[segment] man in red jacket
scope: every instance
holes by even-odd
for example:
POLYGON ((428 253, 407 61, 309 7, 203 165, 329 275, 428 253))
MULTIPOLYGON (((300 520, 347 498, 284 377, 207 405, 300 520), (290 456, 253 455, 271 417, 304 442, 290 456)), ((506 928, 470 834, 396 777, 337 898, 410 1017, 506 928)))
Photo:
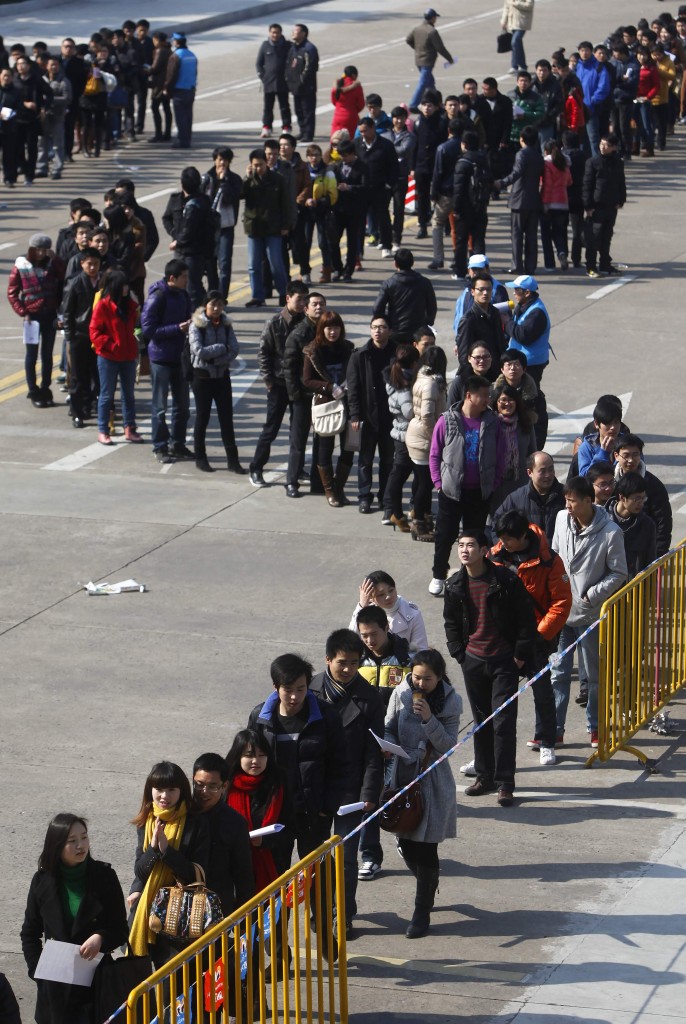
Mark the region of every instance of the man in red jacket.
MULTIPOLYGON (((496 521, 494 528, 499 541, 491 550, 489 558, 492 562, 515 571, 533 600, 537 623, 538 637, 531 663, 526 665, 527 676, 533 675, 545 666, 551 653, 557 649, 558 636, 568 617, 572 602, 571 588, 562 559, 550 549, 546 536, 538 526, 531 524, 521 512, 514 510, 501 515, 496 521)), ((540 751, 540 764, 555 765, 556 721, 555 703, 549 670, 532 685, 536 716, 535 737, 526 744, 532 749, 540 751)))

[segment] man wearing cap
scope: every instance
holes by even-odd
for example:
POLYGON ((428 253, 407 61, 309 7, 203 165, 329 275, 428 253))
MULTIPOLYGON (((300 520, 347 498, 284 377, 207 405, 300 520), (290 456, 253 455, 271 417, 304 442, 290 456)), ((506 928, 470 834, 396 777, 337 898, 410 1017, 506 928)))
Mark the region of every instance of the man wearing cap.
POLYGON ((171 97, 177 129, 178 140, 171 148, 191 149, 193 107, 197 82, 197 71, 198 63, 196 55, 188 49, 185 36, 175 32, 172 36, 172 53, 169 59, 164 92, 171 97))
MULTIPOLYGON (((489 258, 484 254, 473 254, 469 259, 467 273, 467 283, 464 290, 458 298, 456 303, 453 328, 455 335, 457 333, 460 321, 471 307, 473 300, 471 281, 480 270, 490 273, 489 258)), ((495 304, 507 302, 509 298, 506 286, 491 275, 493 280, 493 293, 491 301, 495 304)), ((459 279, 457 273, 452 275, 454 281, 459 279)))
POLYGON ((419 71, 419 80, 410 104, 411 111, 416 112, 420 100, 426 89, 435 89, 435 82, 433 68, 440 53, 450 65, 454 63, 454 59, 447 49, 435 25, 436 19, 440 16, 432 7, 424 12, 424 20, 407 35, 406 42, 415 51, 415 63, 419 71))
POLYGON ((522 275, 507 283, 507 287, 514 290, 515 298, 515 306, 510 317, 504 323, 504 332, 509 341, 509 347, 523 351, 527 358, 527 369, 529 374, 540 389, 543 372, 549 361, 549 343, 551 323, 548 313, 538 293, 538 283, 532 275, 522 275))

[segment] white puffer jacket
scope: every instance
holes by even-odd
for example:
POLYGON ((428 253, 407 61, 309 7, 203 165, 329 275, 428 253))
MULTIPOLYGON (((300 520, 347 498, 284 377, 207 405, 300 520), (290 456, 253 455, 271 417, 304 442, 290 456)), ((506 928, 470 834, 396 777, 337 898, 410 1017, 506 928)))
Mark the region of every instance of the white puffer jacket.
POLYGON ((421 367, 412 389, 412 398, 414 415, 408 426, 405 438, 405 442, 412 461, 419 465, 428 465, 430 448, 433 431, 436 423, 446 408, 446 383, 441 375, 433 374, 428 367, 421 367))

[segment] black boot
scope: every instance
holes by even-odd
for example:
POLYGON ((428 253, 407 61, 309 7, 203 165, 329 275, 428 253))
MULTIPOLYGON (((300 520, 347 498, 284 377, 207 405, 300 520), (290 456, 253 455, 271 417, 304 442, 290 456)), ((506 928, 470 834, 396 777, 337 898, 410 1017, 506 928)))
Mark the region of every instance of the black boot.
POLYGON ((406 938, 413 939, 423 937, 428 933, 430 925, 430 912, 433 907, 435 894, 438 887, 438 880, 439 874, 437 869, 417 864, 417 878, 415 904, 415 908, 412 919, 406 931, 406 938))
POLYGON ((237 447, 235 446, 226 450, 227 458, 227 465, 229 471, 238 475, 245 475, 247 471, 240 463, 238 453, 237 447))
POLYGON ((345 485, 350 474, 351 466, 343 463, 339 459, 336 469, 334 480, 334 487, 339 500, 342 505, 348 505, 352 503, 345 497, 344 491, 345 485))
POLYGON ((201 456, 196 456, 195 465, 198 470, 209 473, 214 472, 214 468, 210 465, 206 456, 205 455, 201 456))
POLYGON ((53 394, 50 387, 40 388, 41 397, 46 407, 51 407, 55 405, 54 401, 53 394))

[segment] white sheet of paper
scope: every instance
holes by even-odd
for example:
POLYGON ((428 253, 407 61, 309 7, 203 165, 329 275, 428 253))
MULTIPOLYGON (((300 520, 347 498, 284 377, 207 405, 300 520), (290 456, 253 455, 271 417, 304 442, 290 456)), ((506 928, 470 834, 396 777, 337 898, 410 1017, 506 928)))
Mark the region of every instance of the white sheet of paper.
POLYGON ((413 760, 412 756, 407 753, 402 747, 379 737, 370 728, 370 731, 383 751, 400 756, 407 760, 413 760))
POLYGON ((274 834, 281 831, 286 827, 282 824, 277 823, 272 825, 266 826, 249 832, 249 837, 254 838, 274 834))
POLYGON ((98 954, 93 960, 87 961, 79 956, 79 945, 48 939, 44 947, 34 974, 35 979, 54 981, 87 987, 91 986, 95 971, 104 954, 98 954))
POLYGON ((344 816, 364 809, 364 801, 361 801, 342 805, 338 808, 337 814, 340 816, 344 816))
POLYGON ((23 325, 23 341, 24 345, 38 345, 40 340, 40 325, 38 321, 25 321, 23 325))
POLYGON ((0 120, 4 121, 8 121, 16 116, 16 110, 12 108, 6 107, 2 107, 0 110, 0 120))

